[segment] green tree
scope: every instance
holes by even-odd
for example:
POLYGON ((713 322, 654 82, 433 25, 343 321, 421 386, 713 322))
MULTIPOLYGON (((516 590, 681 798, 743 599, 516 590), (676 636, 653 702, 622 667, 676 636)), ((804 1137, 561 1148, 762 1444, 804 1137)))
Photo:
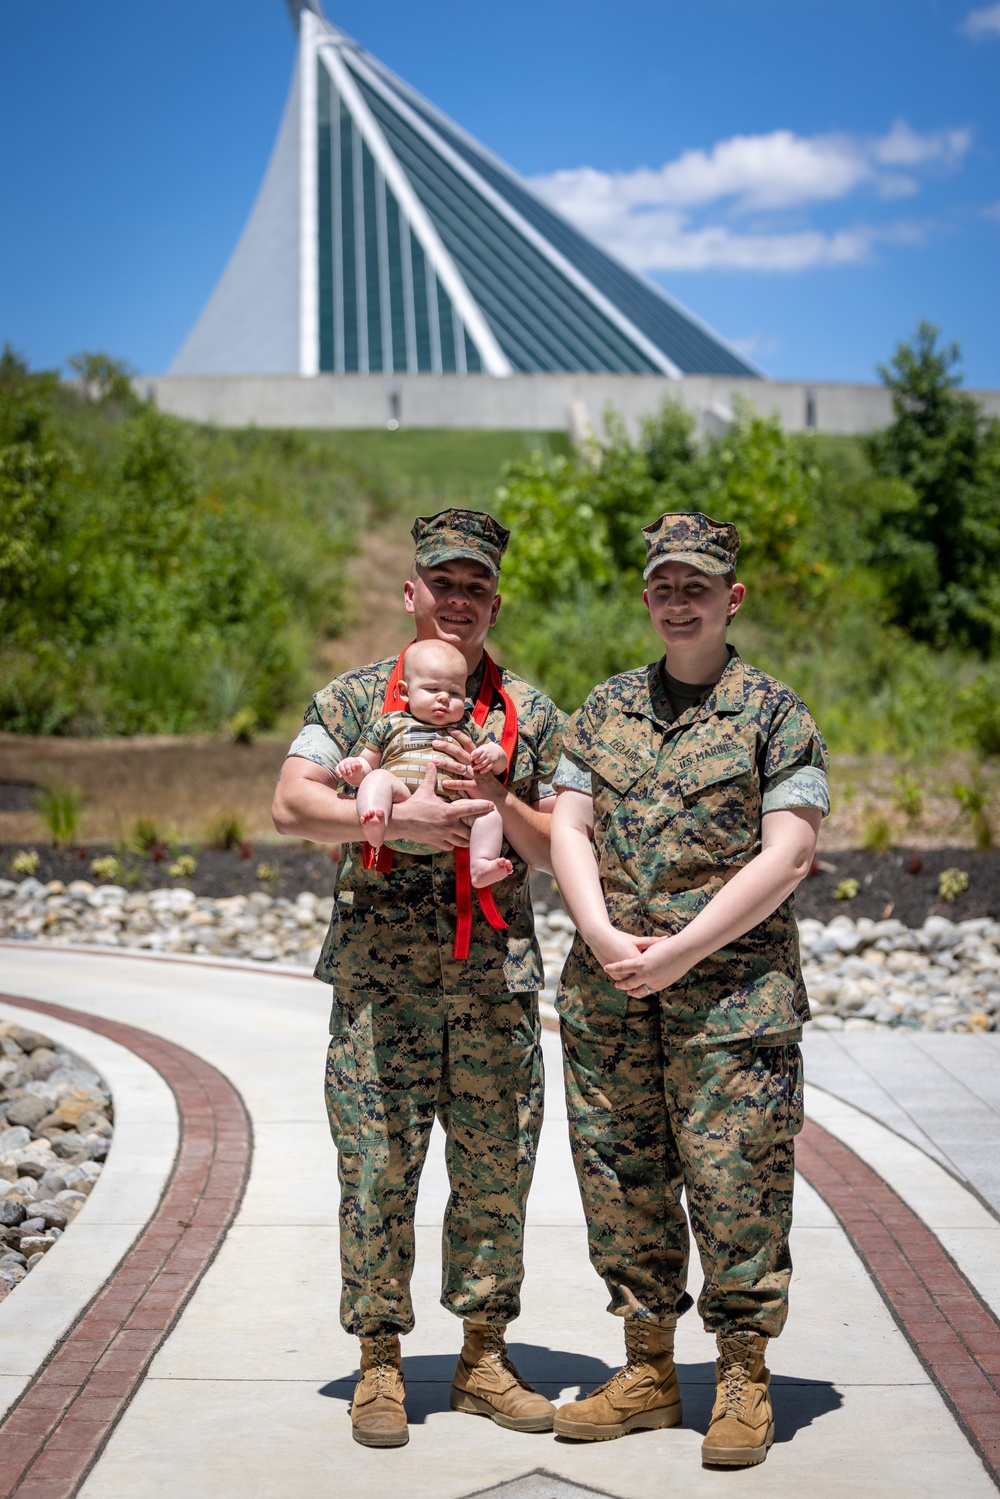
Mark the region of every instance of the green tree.
POLYGON ((938 329, 924 321, 910 344, 900 344, 888 367, 880 367, 880 375, 892 393, 894 422, 869 440, 869 454, 876 473, 896 482, 883 509, 873 518, 872 562, 883 573, 894 619, 913 636, 939 648, 949 645, 970 646, 987 655, 1000 648, 1000 421, 986 419, 976 401, 959 389, 959 345, 938 346, 938 329))

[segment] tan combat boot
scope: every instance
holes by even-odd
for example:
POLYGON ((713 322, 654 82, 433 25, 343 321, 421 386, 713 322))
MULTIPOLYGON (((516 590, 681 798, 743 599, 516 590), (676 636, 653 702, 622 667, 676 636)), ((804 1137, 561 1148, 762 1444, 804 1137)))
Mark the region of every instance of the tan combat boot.
POLYGON ((552 1429, 555 1407, 524 1380, 510 1359, 504 1337, 504 1327, 479 1324, 466 1320, 463 1324, 465 1336, 451 1391, 450 1403, 452 1410, 487 1415, 500 1427, 523 1432, 544 1432, 552 1429))
POLYGON ((746 1332, 717 1336, 719 1355, 716 1366, 717 1394, 709 1429, 702 1447, 703 1464, 729 1466, 749 1466, 763 1462, 774 1439, 774 1420, 769 1395, 769 1374, 764 1361, 767 1337, 746 1332))
POLYGON ((371 1447, 393 1447, 408 1443, 408 1432, 404 1404, 405 1388, 398 1335, 379 1334, 372 1337, 361 1337, 361 1376, 356 1386, 351 1410, 352 1434, 356 1442, 371 1447))
POLYGON ((554 1428, 556 1434, 580 1440, 606 1440, 619 1437, 636 1430, 672 1427, 682 1421, 682 1406, 673 1357, 676 1318, 661 1322, 631 1318, 625 1322, 626 1365, 586 1399, 561 1406, 556 1413, 554 1428))

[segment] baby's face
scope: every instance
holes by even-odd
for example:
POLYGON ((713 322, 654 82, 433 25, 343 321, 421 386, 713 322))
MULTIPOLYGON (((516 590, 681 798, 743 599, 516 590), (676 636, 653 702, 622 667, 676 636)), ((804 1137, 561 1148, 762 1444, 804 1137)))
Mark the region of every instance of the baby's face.
POLYGON ((412 672, 407 682, 408 708, 411 715, 421 722, 432 724, 450 724, 458 722, 466 711, 465 679, 455 677, 447 671, 432 670, 423 673, 412 672))

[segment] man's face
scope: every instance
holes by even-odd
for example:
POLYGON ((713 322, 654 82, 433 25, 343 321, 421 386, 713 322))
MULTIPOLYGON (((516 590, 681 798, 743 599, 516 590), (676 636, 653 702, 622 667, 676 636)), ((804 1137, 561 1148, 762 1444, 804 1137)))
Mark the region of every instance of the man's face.
POLYGON ((486 566, 468 559, 456 559, 432 567, 416 566, 414 579, 404 583, 404 600, 407 611, 414 616, 417 638, 422 639, 441 639, 455 646, 465 654, 482 649, 489 630, 496 621, 501 602, 496 590, 496 579, 486 566))
POLYGON ((649 610, 653 627, 668 648, 686 649, 724 642, 727 622, 737 611, 746 592, 741 583, 728 584, 722 576, 708 575, 683 562, 665 562, 650 575, 643 598, 649 610))

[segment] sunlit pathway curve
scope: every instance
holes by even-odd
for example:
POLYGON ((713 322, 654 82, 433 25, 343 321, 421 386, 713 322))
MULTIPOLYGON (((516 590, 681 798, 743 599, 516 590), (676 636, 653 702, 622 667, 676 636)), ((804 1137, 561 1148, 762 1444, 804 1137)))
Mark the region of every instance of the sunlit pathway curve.
MULTIPOLYGON (((295 1495, 455 1499, 505 1484, 504 1495, 572 1494, 576 1485, 623 1499, 659 1498, 675 1486, 696 1497, 734 1479, 700 1469, 698 1452, 711 1401, 713 1345, 689 1316, 678 1339, 685 1412, 684 1428, 582 1447, 508 1432, 448 1410, 448 1391, 461 1329, 437 1304, 440 1222, 445 1193, 442 1153, 436 1148, 425 1176, 418 1212, 417 1329, 405 1342, 412 1438, 405 1450, 364 1451, 351 1442, 346 1410, 356 1365, 356 1346, 337 1321, 336 1162, 327 1132, 320 1086, 325 1051, 327 990, 307 980, 273 973, 6 946, 0 949, 0 991, 132 1025, 185 1049, 218 1070, 241 1095, 252 1123, 254 1145, 247 1188, 228 1236, 154 1360, 80 1492, 88 1499, 280 1499, 295 1495), (562 1480, 540 1488, 527 1476, 539 1469, 562 1480)), ((742 1493, 891 1496, 992 1496, 995 1486, 887 1309, 831 1211, 804 1181, 799 1188, 792 1315, 787 1333, 772 1349, 779 1437, 765 1467, 737 1476, 742 1493)), ((567 1146, 556 1036, 548 1034, 548 1114, 530 1213, 524 1311, 510 1338, 524 1371, 554 1399, 595 1383, 620 1362, 620 1325, 604 1313, 605 1293, 587 1263, 583 1225, 567 1146)), ((32 1486, 20 1492, 47 1499, 72 1489, 32 1486)))

